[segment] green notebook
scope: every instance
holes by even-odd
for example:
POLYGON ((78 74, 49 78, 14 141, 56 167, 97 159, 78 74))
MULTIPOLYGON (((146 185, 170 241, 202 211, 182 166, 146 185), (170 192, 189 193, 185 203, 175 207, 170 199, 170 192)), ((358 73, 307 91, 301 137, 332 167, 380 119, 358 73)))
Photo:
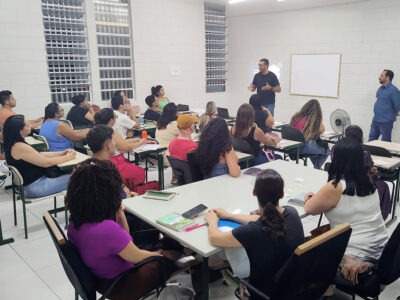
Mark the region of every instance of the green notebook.
POLYGON ((176 213, 171 213, 169 214, 164 216, 158 219, 156 219, 156 222, 171 229, 178 231, 184 230, 185 228, 194 223, 194 220, 185 218, 180 214, 176 213))

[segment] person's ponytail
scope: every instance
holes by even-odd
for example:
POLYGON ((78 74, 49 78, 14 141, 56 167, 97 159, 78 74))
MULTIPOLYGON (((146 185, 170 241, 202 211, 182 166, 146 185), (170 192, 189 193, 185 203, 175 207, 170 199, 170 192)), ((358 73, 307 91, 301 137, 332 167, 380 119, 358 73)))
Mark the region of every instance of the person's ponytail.
POLYGON ((263 212, 260 218, 262 225, 262 229, 267 232, 272 240, 277 240, 281 238, 286 234, 287 230, 285 222, 282 214, 278 212, 275 205, 269 202, 263 207, 263 212))

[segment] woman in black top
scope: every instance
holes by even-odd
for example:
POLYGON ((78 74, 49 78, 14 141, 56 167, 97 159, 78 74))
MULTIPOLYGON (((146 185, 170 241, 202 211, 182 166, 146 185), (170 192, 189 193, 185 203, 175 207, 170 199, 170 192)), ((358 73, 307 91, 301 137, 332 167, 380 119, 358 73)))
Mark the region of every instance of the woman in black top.
POLYGON ((231 131, 234 137, 243 139, 248 143, 253 150, 253 154, 255 157, 254 161, 254 165, 262 164, 268 162, 266 155, 261 148, 261 144, 269 146, 275 146, 280 141, 280 137, 269 137, 265 136, 264 132, 254 124, 255 118, 255 112, 253 108, 250 104, 242 104, 239 108, 237 114, 235 125, 233 126, 231 131))
POLYGON ((261 104, 261 99, 257 94, 253 94, 249 99, 249 103, 253 108, 255 112, 255 122, 260 129, 265 133, 267 132, 271 132, 271 127, 274 123, 274 118, 268 109, 261 104))
POLYGON ((92 128, 94 125, 94 112, 86 97, 83 95, 77 95, 72 98, 72 102, 75 106, 71 108, 67 115, 67 119, 71 122, 74 128, 75 129, 92 128))
POLYGON ((74 159, 76 154, 74 150, 69 149, 62 152, 39 152, 25 142, 24 138, 31 132, 31 127, 29 121, 25 120, 24 115, 15 115, 8 118, 4 125, 3 131, 4 135, 4 139, 5 153, 7 164, 18 169, 22 176, 24 181, 24 188, 26 197, 33 198, 42 197, 66 190, 68 181, 70 175, 64 175, 54 178, 46 178, 46 168, 53 167, 70 160, 74 159))
MULTIPOLYGON (((280 206, 279 201, 284 195, 284 183, 282 178, 279 173, 271 169, 268 169, 261 172, 258 176, 255 183, 253 194, 258 200, 260 215, 241 215, 229 213, 221 208, 210 210, 204 219, 208 224, 208 231, 210 243, 214 246, 219 247, 244 247, 248 256, 250 263, 250 283, 262 292, 269 295, 273 289, 273 277, 289 258, 295 249, 304 242, 304 235, 302 223, 296 209, 290 206, 280 206), (243 224, 232 231, 226 232, 221 232, 218 228, 218 222, 220 218, 234 221, 243 224)), ((261 299, 256 295, 251 295, 251 299, 261 299)))
POLYGON ((159 118, 160 120, 161 115, 160 111, 158 107, 158 99, 151 95, 147 97, 146 97, 145 101, 146 103, 149 107, 144 114, 144 119, 146 120, 150 120, 158 122, 159 118))

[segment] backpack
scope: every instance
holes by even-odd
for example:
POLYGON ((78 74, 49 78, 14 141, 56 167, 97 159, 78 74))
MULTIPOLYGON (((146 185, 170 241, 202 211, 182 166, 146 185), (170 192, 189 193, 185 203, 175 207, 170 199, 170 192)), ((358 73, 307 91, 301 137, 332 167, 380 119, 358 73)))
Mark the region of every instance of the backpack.
POLYGON ((192 278, 189 270, 185 269, 174 274, 167 280, 166 285, 162 290, 157 299, 158 300, 194 300, 196 294, 193 288, 192 278))

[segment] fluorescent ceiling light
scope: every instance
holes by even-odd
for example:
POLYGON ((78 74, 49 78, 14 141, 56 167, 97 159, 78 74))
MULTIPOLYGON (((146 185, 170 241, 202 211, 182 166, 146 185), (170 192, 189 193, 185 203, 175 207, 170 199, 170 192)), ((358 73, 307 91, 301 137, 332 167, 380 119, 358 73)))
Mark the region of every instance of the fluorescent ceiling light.
POLYGON ((246 1, 247 0, 229 0, 228 4, 229 2, 229 4, 233 4, 246 1))

